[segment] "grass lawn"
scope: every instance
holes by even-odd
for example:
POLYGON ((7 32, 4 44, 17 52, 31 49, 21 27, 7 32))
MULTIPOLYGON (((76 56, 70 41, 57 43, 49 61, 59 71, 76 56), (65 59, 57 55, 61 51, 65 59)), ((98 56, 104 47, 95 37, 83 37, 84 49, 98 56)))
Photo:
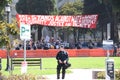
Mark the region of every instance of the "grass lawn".
MULTIPOLYGON (((101 69, 105 69, 105 61, 106 57, 70 57, 69 61, 72 65, 70 68, 74 69, 79 68, 92 68, 101 69)), ((54 74, 56 74, 56 67, 57 63, 55 58, 42 58, 42 66, 43 64, 42 68, 44 69, 40 70, 40 67, 36 67, 32 66, 28 67, 27 72, 28 74, 39 75, 54 74)), ((15 67, 14 70, 10 72, 6 71, 5 72, 6 64, 6 59, 2 59, 2 68, 1 72, 5 75, 9 75, 10 73, 13 74, 21 74, 21 67, 15 67)), ((120 69, 120 60, 119 62, 120 58, 119 60, 120 57, 110 57, 110 59, 114 59, 115 69, 120 69)), ((70 72, 69 68, 67 71, 68 72, 70 72)))

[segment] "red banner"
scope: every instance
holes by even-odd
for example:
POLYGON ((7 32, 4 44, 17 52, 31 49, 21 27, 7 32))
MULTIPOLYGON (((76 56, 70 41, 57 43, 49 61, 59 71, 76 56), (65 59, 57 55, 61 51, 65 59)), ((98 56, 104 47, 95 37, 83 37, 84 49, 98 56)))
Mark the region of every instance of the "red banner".
POLYGON ((16 19, 17 17, 17 21, 20 23, 31 24, 38 24, 48 26, 52 26, 61 27, 65 26, 63 27, 70 26, 76 27, 87 28, 96 28, 97 18, 98 20, 98 15, 80 15, 74 16, 60 15, 21 15, 17 14, 16 19))

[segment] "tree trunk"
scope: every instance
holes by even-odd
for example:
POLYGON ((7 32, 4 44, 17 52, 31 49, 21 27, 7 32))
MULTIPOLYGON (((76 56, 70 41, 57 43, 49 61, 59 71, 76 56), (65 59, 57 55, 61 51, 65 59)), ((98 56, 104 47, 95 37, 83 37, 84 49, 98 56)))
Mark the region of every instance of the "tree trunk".
POLYGON ((10 65, 10 52, 11 48, 11 44, 10 42, 6 48, 8 48, 5 50, 7 50, 6 54, 7 56, 7 60, 6 67, 5 71, 10 71, 11 70, 10 65))
POLYGON ((42 28, 44 27, 38 26, 38 40, 40 40, 42 36, 42 28))

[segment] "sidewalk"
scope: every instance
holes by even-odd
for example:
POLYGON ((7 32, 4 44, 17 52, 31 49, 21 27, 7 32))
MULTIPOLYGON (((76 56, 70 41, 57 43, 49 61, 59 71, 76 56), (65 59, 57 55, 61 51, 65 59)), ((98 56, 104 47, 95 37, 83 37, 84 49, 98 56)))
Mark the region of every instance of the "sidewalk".
MULTIPOLYGON (((64 80, 92 80, 92 69, 72 69, 70 70, 74 73, 66 74, 66 76, 64 80)), ((57 80, 56 77, 56 75, 47 75, 46 77, 50 80, 57 80)))

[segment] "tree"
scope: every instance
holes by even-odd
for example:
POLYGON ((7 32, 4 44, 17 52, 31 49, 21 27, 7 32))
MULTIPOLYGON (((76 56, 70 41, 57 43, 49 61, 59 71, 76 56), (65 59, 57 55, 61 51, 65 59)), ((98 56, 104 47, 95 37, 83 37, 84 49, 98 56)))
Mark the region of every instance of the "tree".
POLYGON ((112 39, 115 43, 119 41, 118 36, 118 29, 117 24, 119 23, 118 19, 119 21, 119 15, 117 14, 120 14, 120 4, 119 6, 120 2, 119 0, 103 0, 102 3, 104 6, 107 13, 106 12, 107 18, 107 19, 111 25, 111 33, 110 37, 111 35, 110 39, 112 39))
POLYGON ((112 5, 113 11, 112 11, 114 23, 114 29, 111 30, 115 30, 111 33, 113 34, 114 32, 113 38, 115 42, 115 43, 119 42, 120 37, 118 37, 119 33, 118 35, 118 30, 119 30, 117 25, 120 23, 120 7, 119 3, 120 5, 120 0, 113 0, 111 1, 112 5))
POLYGON ((52 12, 54 8, 53 1, 54 0, 33 0, 35 1, 31 0, 19 0, 19 1, 16 5, 16 9, 18 13, 23 14, 31 14, 38 15, 42 14, 46 15, 50 14, 51 10, 52 12), (22 5, 22 6, 21 7, 21 5, 22 5))
POLYGON ((114 9, 120 11, 120 0, 112 0, 112 2, 114 9))
MULTIPOLYGON (((47 15, 51 14, 52 11, 53 13, 54 9, 55 0, 33 0, 35 1, 31 0, 19 0, 19 1, 16 5, 16 9, 19 14, 23 14, 38 15, 47 15)), ((38 26, 38 39, 40 40, 42 32, 41 34, 41 32, 43 27, 40 25, 35 25, 33 26, 38 26)))
POLYGON ((94 31, 98 31, 102 33, 101 36, 102 34, 101 40, 103 40, 104 36, 103 38, 103 33, 106 32, 106 26, 105 26, 109 21, 111 19, 108 19, 108 13, 107 15, 108 11, 106 9, 104 3, 103 5, 103 0, 84 0, 84 14, 98 14, 98 25, 95 30, 93 29, 94 30, 89 30, 94 33, 94 31))
POLYGON ((118 36, 117 31, 117 26, 116 28, 117 22, 116 23, 117 20, 116 19, 118 18, 117 13, 118 15, 120 11, 120 7, 119 3, 120 5, 120 0, 84 0, 84 13, 87 14, 98 14, 99 15, 98 20, 98 25, 101 26, 97 28, 102 32, 102 41, 104 39, 103 36, 103 32, 106 32, 107 30, 107 23, 111 23, 111 35, 110 35, 112 40, 116 41, 115 42, 119 41, 116 39, 118 38, 117 34, 118 36))
POLYGON ((10 69, 9 58, 10 58, 10 50, 12 49, 13 46, 12 46, 12 40, 15 40, 9 36, 15 36, 16 35, 19 34, 19 29, 16 27, 17 25, 15 21, 13 23, 7 23, 6 21, 0 21, 0 47, 2 47, 5 46, 7 52, 7 66, 6 66, 6 71, 10 69), (11 39, 13 39, 11 40, 11 39))
POLYGON ((65 14, 70 15, 78 15, 83 13, 83 3, 81 1, 77 0, 76 2, 71 2, 65 3, 62 7, 59 12, 60 15, 67 15, 65 14))
POLYGON ((10 48, 11 47, 10 44, 10 40, 11 42, 9 35, 13 35, 14 36, 18 34, 19 32, 19 30, 16 26, 18 25, 14 22, 12 23, 8 23, 4 21, 0 21, 0 47, 2 47, 6 45, 7 45, 8 48, 8 44, 10 48))
POLYGON ((19 30, 20 29, 17 29, 16 25, 17 27, 16 22, 10 23, 10 24, 5 21, 4 22, 4 17, 5 7, 6 5, 11 3, 13 1, 11 0, 0 0, 0 47, 1 47, 5 46, 7 53, 7 63, 6 70, 9 70, 10 66, 9 61, 10 51, 12 47, 11 44, 11 39, 9 35, 14 35, 18 34, 19 30))
MULTIPOLYGON (((79 15, 83 14, 83 3, 79 0, 75 1, 77 2, 69 2, 64 4, 61 8, 59 12, 60 15, 79 15)), ((81 30, 79 27, 79 29, 74 27, 74 28, 71 29, 71 27, 68 27, 66 31, 69 32, 70 31, 71 32, 72 31, 74 35, 75 39, 74 37, 75 41, 75 42, 80 38, 78 37, 81 30)), ((63 29, 65 29, 64 27, 63 29)))

